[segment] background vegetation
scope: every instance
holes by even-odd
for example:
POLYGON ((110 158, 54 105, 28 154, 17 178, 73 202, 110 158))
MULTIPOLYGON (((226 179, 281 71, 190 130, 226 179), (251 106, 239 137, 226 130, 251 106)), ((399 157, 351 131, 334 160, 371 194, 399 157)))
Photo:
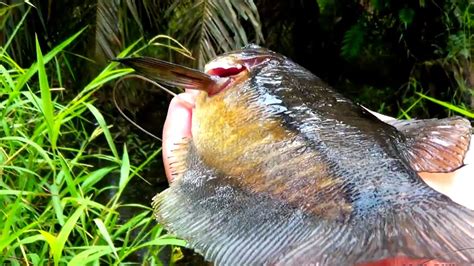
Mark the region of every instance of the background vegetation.
POLYGON ((111 100, 113 86, 118 85, 118 103, 136 122, 155 134, 160 135, 170 97, 161 92, 150 92, 150 85, 130 80, 117 82, 132 70, 119 68, 109 59, 132 54, 149 55, 199 68, 216 54, 238 48, 249 42, 257 43, 284 54, 306 67, 343 93, 374 110, 402 118, 419 117, 443 117, 455 113, 474 118, 474 64, 471 57, 473 50, 474 4, 470 0, 416 1, 375 0, 289 0, 279 1, 257 0, 157 0, 145 1, 115 0, 17 1, 0 2, 0 111, 2 115, 0 132, 0 264, 55 264, 70 263, 117 264, 127 262, 155 264, 170 264, 186 262, 177 246, 183 246, 184 242, 166 234, 151 218, 149 203, 153 195, 167 186, 160 159, 160 143, 136 129, 118 115, 111 100), (174 38, 185 46, 187 50, 167 36, 174 38))

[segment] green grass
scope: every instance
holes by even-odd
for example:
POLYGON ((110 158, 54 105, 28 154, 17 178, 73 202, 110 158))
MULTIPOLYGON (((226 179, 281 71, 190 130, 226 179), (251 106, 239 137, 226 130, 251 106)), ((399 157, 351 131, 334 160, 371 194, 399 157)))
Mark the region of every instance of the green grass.
POLYGON ((416 93, 422 98, 428 100, 444 107, 451 111, 451 112, 459 114, 469 118, 474 118, 474 113, 461 106, 457 106, 448 102, 446 102, 430 97, 420 93, 416 93))
MULTIPOLYGON (((20 68, 8 54, 5 47, 0 47, 0 112, 2 116, 0 127, 0 264, 23 265, 49 265, 120 264, 133 261, 131 255, 141 249, 144 253, 144 263, 161 265, 158 255, 165 245, 183 246, 185 242, 163 233, 163 228, 154 221, 150 207, 137 204, 125 204, 121 202, 121 196, 132 178, 137 178, 140 171, 161 153, 158 149, 141 165, 131 165, 126 146, 118 148, 102 114, 94 105, 92 95, 105 84, 130 73, 131 69, 117 69, 117 63, 111 63, 70 101, 64 102, 59 91, 49 85, 52 78, 61 82, 61 72, 58 68, 58 56, 80 35, 82 30, 44 54, 36 42, 36 62, 26 69, 20 68), (129 220, 120 219, 120 208, 134 208, 137 214, 129 220), (104 179, 112 177, 119 180, 118 185, 98 186, 104 179), (96 146, 99 137, 103 138, 108 147, 98 152, 96 146), (100 195, 112 192, 113 196, 108 202, 98 201, 100 195)), ((125 50, 120 56, 126 56, 135 47, 136 43, 125 50)))

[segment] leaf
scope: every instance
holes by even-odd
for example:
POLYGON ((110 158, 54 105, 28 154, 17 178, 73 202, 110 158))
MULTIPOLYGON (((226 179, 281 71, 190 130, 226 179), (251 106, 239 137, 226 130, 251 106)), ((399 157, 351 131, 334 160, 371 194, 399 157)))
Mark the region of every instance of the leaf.
POLYGON ((6 210, 1 212, 4 216, 1 221, 2 221, 2 227, 0 233, 0 253, 4 254, 3 251, 11 246, 13 242, 19 238, 23 234, 27 232, 32 227, 37 226, 36 222, 31 223, 21 228, 16 228, 16 224, 19 219, 20 215, 19 213, 23 210, 25 206, 20 203, 22 198, 18 197, 15 202, 11 204, 6 210))
POLYGON ((413 9, 409 8, 404 8, 400 10, 398 15, 401 22, 404 24, 405 28, 407 28, 413 21, 415 15, 415 11, 413 9))
MULTIPOLYGON (((50 233, 43 230, 39 230, 40 234, 43 236, 45 241, 49 244, 50 248, 50 253, 53 258, 57 252, 56 250, 58 249, 57 238, 53 235, 50 233)), ((56 260, 56 258, 54 258, 55 262, 56 266, 57 265, 56 260)))
POLYGON ((256 43, 263 41, 263 35, 261 31, 261 24, 258 12, 254 3, 252 0, 245 1, 235 0, 195 0, 193 1, 177 1, 166 11, 170 21, 170 29, 176 29, 169 34, 172 36, 176 36, 179 41, 189 47, 197 61, 197 65, 201 67, 208 61, 220 53, 240 48, 248 43, 248 37, 240 20, 246 20, 250 22, 253 28, 256 43))
POLYGON ((118 160, 120 159, 115 145, 114 140, 111 134, 104 118, 98 109, 91 104, 87 103, 86 104, 86 105, 90 112, 93 114, 97 121, 103 132, 107 142, 115 158, 118 160))
POLYGON ((447 108, 452 111, 456 112, 460 114, 470 118, 474 118, 474 113, 467 110, 463 108, 459 107, 447 102, 441 101, 436 99, 417 92, 416 94, 417 94, 423 98, 433 102, 447 108))
POLYGON ((356 23, 358 24, 353 25, 350 29, 345 32, 342 44, 341 51, 341 56, 348 60, 356 59, 360 54, 365 40, 365 27, 360 23, 356 23))
MULTIPOLYGON (((62 51, 78 37, 86 28, 83 28, 78 32, 61 43, 54 48, 43 57, 44 64, 48 63, 49 61, 55 57, 58 53, 62 51)), ((19 91, 34 74, 38 71, 38 67, 37 63, 33 63, 28 69, 28 71, 19 78, 15 87, 15 91, 19 91)))
POLYGON ((147 242, 141 245, 140 246, 140 247, 153 246, 173 245, 178 246, 185 247, 187 242, 185 240, 174 238, 167 238, 163 237, 161 238, 155 239, 147 242))
POLYGON ((88 192, 92 186, 101 180, 109 173, 116 168, 114 167, 104 167, 106 168, 101 168, 94 171, 81 178, 81 179, 85 179, 82 182, 81 187, 83 191, 88 192))
POLYGON ((122 163, 120 171, 119 191, 122 192, 125 187, 130 179, 130 163, 128 154, 127 149, 125 144, 124 144, 122 160, 122 163))
MULTIPOLYGON (((25 20, 31 9, 31 7, 27 7, 29 8, 24 13, 21 19, 17 24, 16 22, 16 26, 14 30, 10 35, 7 42, 3 45, 3 49, 1 49, 0 55, 3 55, 4 52, 6 52, 11 43, 19 30, 22 27, 25 20)), ((14 4, 16 5, 11 5, 6 7, 7 10, 10 11, 9 9, 11 9, 21 5, 22 4, 14 4)), ((6 19, 8 17, 4 14, 0 14, 6 19)), ((0 13, 4 13, 2 12, 0 12, 0 13)), ((1 27, 2 29, 4 28, 2 27, 1 27)))
POLYGON ((71 266, 78 266, 87 265, 92 262, 96 262, 100 259, 99 258, 103 256, 113 252, 111 248, 108 246, 103 245, 105 246, 93 246, 87 247, 87 249, 77 254, 69 261, 68 265, 71 266))
POLYGON ((99 218, 95 218, 94 221, 100 232, 102 236, 105 240, 111 249, 112 249, 115 256, 118 261, 119 257, 120 256, 118 256, 116 247, 114 245, 110 235, 105 225, 101 219, 99 218))
POLYGON ((86 207, 87 206, 81 205, 69 218, 64 225, 56 239, 56 241, 54 244, 53 256, 55 264, 56 265, 58 265, 61 258, 61 255, 67 240, 70 234, 76 225, 77 221, 79 218, 83 213, 86 207))
POLYGON ((126 231, 130 231, 137 227, 137 225, 140 225, 140 222, 145 220, 146 219, 150 219, 151 216, 149 211, 144 211, 144 212, 137 214, 133 217, 129 219, 126 223, 123 224, 114 232, 113 237, 116 238, 120 236, 120 234, 121 234, 126 231))
MULTIPOLYGON (((73 173, 72 167, 69 165, 67 160, 62 153, 58 152, 58 159, 60 162, 61 166, 61 170, 59 174, 58 175, 64 176, 69 193, 74 197, 80 197, 80 193, 79 192, 76 188, 74 180, 75 180, 73 173)), ((62 180, 59 180, 59 178, 57 178, 56 183, 60 184, 62 180)))
POLYGON ((49 86, 45 69, 43 57, 37 36, 36 37, 36 49, 37 57, 38 75, 40 88, 41 100, 41 111, 44 117, 47 124, 49 139, 53 149, 57 148, 56 147, 57 131, 56 133, 53 131, 54 127, 54 123, 53 104, 51 98, 51 92, 49 86))
POLYGON ((59 189, 57 185, 55 184, 53 184, 49 186, 49 187, 52 197, 51 199, 58 223, 62 226, 64 226, 65 222, 63 213, 63 209, 60 202, 59 193, 59 189))
POLYGON ((36 196, 41 195, 40 193, 32 192, 33 191, 29 191, 15 190, 9 189, 7 190, 0 190, 0 196, 4 196, 11 195, 17 196, 28 195, 32 195, 36 196))
POLYGON ((330 6, 331 5, 333 1, 331 0, 317 0, 317 3, 319 7, 321 13, 324 13, 326 11, 326 7, 330 6))
POLYGON ((105 59, 109 60, 115 57, 118 53, 123 47, 122 41, 123 31, 123 27, 120 27, 120 21, 119 17, 120 3, 121 1, 100 0, 97 2, 96 9, 95 36, 96 44, 95 48, 96 50, 96 55, 100 55, 105 56, 105 59))
POLYGON ((14 141, 27 144, 32 148, 34 148, 43 158, 50 167, 51 169, 55 169, 55 166, 52 160, 44 149, 36 143, 29 139, 21 137, 11 136, 13 137, 6 137, 0 138, 0 141, 14 141))

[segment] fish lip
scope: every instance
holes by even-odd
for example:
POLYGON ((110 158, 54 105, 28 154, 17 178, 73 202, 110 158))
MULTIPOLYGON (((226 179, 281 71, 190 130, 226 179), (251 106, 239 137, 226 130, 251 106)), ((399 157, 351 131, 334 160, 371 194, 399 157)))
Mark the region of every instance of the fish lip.
POLYGON ((213 76, 211 77, 215 80, 215 84, 207 91, 208 95, 209 96, 213 96, 228 89, 231 85, 235 83, 241 73, 239 73, 235 78, 234 76, 226 77, 213 76))
POLYGON ((248 69, 245 65, 239 64, 233 64, 234 65, 228 64, 230 65, 218 65, 211 68, 206 65, 205 73, 211 76, 211 78, 215 83, 207 90, 208 96, 212 96, 219 93, 224 91, 241 79, 241 78, 249 73, 248 69), (238 68, 243 68, 239 73, 233 75, 222 77, 211 73, 217 68, 233 68, 238 65, 238 68))

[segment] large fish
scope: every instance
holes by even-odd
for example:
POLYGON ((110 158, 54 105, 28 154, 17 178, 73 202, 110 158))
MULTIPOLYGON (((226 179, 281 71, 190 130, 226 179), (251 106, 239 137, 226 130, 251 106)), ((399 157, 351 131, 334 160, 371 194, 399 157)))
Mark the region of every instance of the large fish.
POLYGON ((459 263, 474 263, 474 211, 460 205, 426 185, 416 172, 446 172, 461 167, 470 141, 471 127, 469 121, 459 117, 425 120, 382 122, 370 113, 333 90, 312 73, 283 56, 251 44, 241 50, 222 55, 207 64, 205 73, 150 58, 131 58, 119 60, 143 74, 169 84, 203 90, 197 98, 192 120, 192 137, 177 146, 173 163, 174 179, 169 188, 155 197, 153 204, 157 220, 169 230, 187 241, 190 247, 218 265, 278 264, 291 265, 311 264, 326 265, 349 265, 379 260, 391 257, 403 257, 459 263))

